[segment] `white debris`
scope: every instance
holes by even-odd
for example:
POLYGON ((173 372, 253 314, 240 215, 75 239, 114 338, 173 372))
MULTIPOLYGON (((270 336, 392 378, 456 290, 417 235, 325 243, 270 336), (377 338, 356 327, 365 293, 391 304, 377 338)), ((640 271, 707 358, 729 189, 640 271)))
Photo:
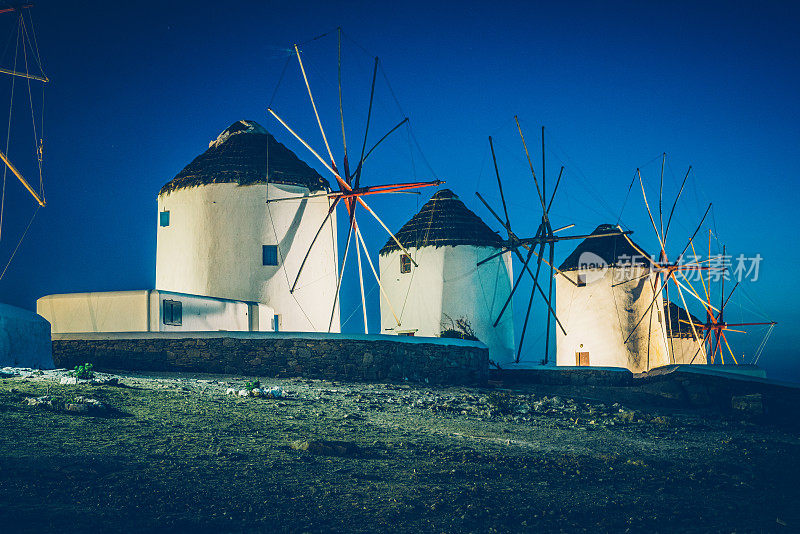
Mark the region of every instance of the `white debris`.
POLYGON ((30 406, 52 406, 52 398, 49 396, 43 396, 39 397, 31 397, 26 399, 27 404, 30 406))
POLYGON ((92 408, 101 409, 106 408, 99 400, 87 397, 78 396, 75 400, 76 403, 84 404, 92 408))
POLYGON ((64 407, 65 411, 77 413, 87 413, 89 410, 89 405, 82 403, 67 403, 64 407))

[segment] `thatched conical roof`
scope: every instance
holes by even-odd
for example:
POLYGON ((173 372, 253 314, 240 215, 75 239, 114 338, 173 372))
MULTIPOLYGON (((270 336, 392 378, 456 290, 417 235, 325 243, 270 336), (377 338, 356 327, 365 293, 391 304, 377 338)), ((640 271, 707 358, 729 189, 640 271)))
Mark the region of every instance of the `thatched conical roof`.
MULTIPOLYGON (((490 228, 457 197, 450 189, 441 189, 395 234, 405 248, 435 247, 465 245, 501 248, 503 241, 500 236, 490 228)), ((388 254, 399 249, 396 242, 390 238, 381 250, 380 254, 388 254)))
MULTIPOLYGON (((608 267, 624 267, 632 265, 641 266, 647 266, 651 264, 648 258, 643 258, 640 252, 629 243, 625 236, 617 234, 606 237, 596 237, 584 239, 560 265, 559 270, 564 271, 573 271, 581 268, 581 256, 585 253, 590 253, 600 257, 608 267)), ((591 235, 611 234, 618 231, 617 226, 609 224, 601 224, 593 231, 591 235)))
POLYGON ((226 129, 210 144, 208 149, 193 160, 169 182, 162 187, 159 194, 181 189, 214 183, 236 183, 240 185, 260 184, 269 182, 307 187, 312 192, 322 190, 329 187, 328 182, 286 147, 280 143, 260 125, 254 121, 241 120, 234 123, 226 129), (269 180, 267 180, 267 169, 269 169, 269 180))

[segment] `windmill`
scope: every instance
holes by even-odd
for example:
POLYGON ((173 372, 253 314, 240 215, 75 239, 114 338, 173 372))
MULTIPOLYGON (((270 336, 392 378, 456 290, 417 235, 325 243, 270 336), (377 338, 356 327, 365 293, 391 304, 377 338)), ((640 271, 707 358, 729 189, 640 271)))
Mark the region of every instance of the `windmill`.
MULTIPOLYGON (((747 332, 738 328, 753 326, 765 326, 769 327, 753 358, 752 363, 756 363, 772 331, 778 322, 773 321, 729 323, 724 320, 724 312, 736 290, 740 285, 741 281, 737 281, 726 297, 724 287, 726 271, 720 278, 720 306, 717 311, 711 306, 712 292, 710 270, 707 281, 700 277, 705 298, 704 306, 706 313, 706 322, 693 325, 704 334, 701 344, 708 356, 707 364, 715 364, 719 358, 719 364, 725 364, 725 358, 722 344, 724 344, 734 364, 739 364, 727 338, 726 332, 745 333, 747 332)), ((711 230, 709 230, 709 259, 711 256, 711 230)), ((723 246, 722 258, 726 258, 726 247, 723 246)), ((700 351, 699 347, 692 360, 696 358, 700 351)))
MULTIPOLYGON (((686 275, 687 271, 696 271, 711 270, 709 266, 701 264, 709 260, 684 262, 683 258, 693 243, 712 207, 710 202, 696 229, 674 261, 668 260, 667 247, 667 240, 677 205, 691 171, 691 165, 685 174, 664 226, 663 200, 664 172, 667 154, 663 153, 660 177, 658 211, 658 225, 649 204, 640 169, 636 169, 634 180, 638 180, 642 193, 644 204, 659 245, 658 261, 652 258, 627 237, 627 241, 650 263, 650 272, 642 276, 648 276, 652 273, 656 274, 657 285, 653 287, 653 298, 626 338, 625 343, 629 342, 646 317, 652 322, 652 310, 655 303, 662 307, 664 301, 670 303, 669 291, 671 282, 679 296, 684 310, 688 311, 684 291, 702 303, 704 302, 692 287, 686 275)), ((664 306, 667 316, 665 333, 669 342, 670 359, 674 356, 673 335, 672 306, 664 306)), ((694 339, 701 339, 693 320, 689 322, 694 339)), ((626 284, 637 279, 621 281, 626 284)), ((705 353, 701 343, 700 351, 705 353)), ((648 341, 648 360, 650 346, 648 341)))
MULTIPOLYGON (((342 98, 342 63, 341 59, 342 29, 337 27, 338 49, 338 69, 339 115, 341 127, 343 152, 342 166, 337 165, 313 95, 299 46, 295 44, 293 49, 326 151, 328 157, 327 161, 305 140, 297 133, 270 106, 267 111, 318 160, 333 176, 338 189, 316 196, 326 196, 330 201, 328 213, 317 231, 301 264, 290 290, 294 291, 302 274, 307 259, 319 235, 338 204, 343 202, 348 215, 348 230, 343 261, 338 274, 335 297, 328 329, 329 331, 333 322, 338 295, 347 259, 352 235, 356 235, 356 249, 365 333, 368 333, 367 317, 361 256, 362 248, 373 274, 384 297, 386 294, 368 251, 359 227, 356 216, 358 205, 364 208, 381 226, 405 253, 409 253, 383 221, 362 197, 371 195, 407 192, 415 189, 443 184, 442 180, 398 183, 370 186, 362 185, 361 181, 365 161, 383 141, 402 126, 409 123, 408 117, 403 118, 399 123, 389 130, 367 151, 367 145, 373 108, 376 81, 379 65, 379 58, 375 57, 374 62, 368 109, 360 155, 355 168, 351 170, 346 137, 342 98)), ((284 199, 273 199, 267 202, 280 201, 284 199)), ((398 325, 401 323, 395 314, 398 325)), ((412 257, 411 262, 417 265, 412 257)))
MULTIPOLYGON (((11 84, 10 90, 11 100, 9 108, 8 135, 5 145, 0 151, 0 159, 4 163, 3 176, 3 193, 1 203, 5 202, 6 190, 5 186, 7 174, 10 171, 37 203, 36 209, 0 275, 0 279, 3 277, 40 208, 46 205, 43 184, 43 143, 42 118, 37 118, 35 114, 36 104, 43 106, 43 96, 41 102, 34 103, 32 83, 37 82, 42 84, 42 96, 44 92, 44 87, 49 81, 43 69, 37 41, 29 11, 33 3, 0 8, 0 14, 17 13, 16 28, 11 37, 16 39, 12 66, 3 64, 0 68, 0 73, 9 77, 11 84), (15 86, 18 79, 22 79, 26 85, 31 115, 34 143, 34 152, 36 164, 38 169, 39 187, 35 189, 19 169, 12 161, 9 155, 10 149, 15 86), (25 16, 26 12, 28 16, 27 21, 25 16)), ((27 164, 32 163, 27 158, 14 158, 18 165, 21 161, 27 164)), ((2 235, 3 218, 0 214, 0 239, 2 235)))
POLYGON ((541 130, 542 152, 542 183, 540 187, 523 133, 518 119, 515 115, 515 120, 537 192, 537 196, 542 208, 541 220, 533 237, 521 238, 513 231, 504 194, 492 138, 488 137, 503 210, 503 218, 492 208, 479 192, 475 194, 506 231, 507 239, 502 249, 477 263, 478 267, 504 253, 512 252, 522 265, 521 269, 503 306, 494 323, 496 327, 511 303, 514 295, 525 273, 532 277, 533 285, 527 307, 515 361, 519 363, 533 302, 537 291, 544 300, 548 309, 546 324, 545 344, 543 364, 547 364, 549 356, 551 319, 555 321, 562 332, 566 334, 564 327, 556 315, 553 306, 553 283, 554 273, 562 276, 573 284, 578 284, 554 266, 554 252, 555 244, 562 241, 614 236, 631 232, 612 232, 601 236, 593 234, 589 235, 557 236, 556 233, 574 227, 573 223, 553 230, 549 215, 565 168, 561 167, 550 197, 547 200, 544 126, 541 130), (550 270, 547 294, 538 283, 543 261, 550 270), (537 258, 535 273, 529 265, 535 254, 537 258), (546 246, 548 250, 548 260, 544 259, 546 246), (520 248, 527 250, 524 258, 520 248))

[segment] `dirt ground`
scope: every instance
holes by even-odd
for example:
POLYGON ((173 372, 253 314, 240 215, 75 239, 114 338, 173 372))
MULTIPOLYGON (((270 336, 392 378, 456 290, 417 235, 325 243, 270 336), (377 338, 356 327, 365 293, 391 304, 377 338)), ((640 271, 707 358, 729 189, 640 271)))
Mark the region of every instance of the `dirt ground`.
POLYGON ((302 380, 261 379, 263 385, 283 388, 283 398, 245 397, 225 393, 244 387, 244 377, 164 374, 119 375, 120 385, 59 384, 62 373, 24 373, 0 380, 0 527, 3 532, 88 532, 169 530, 203 532, 606 532, 800 532, 800 431, 730 419, 714 413, 683 410, 660 401, 613 388, 530 386, 510 390, 479 388, 435 388, 404 384, 365 384, 302 380), (100 402, 78 410, 89 398, 100 402))

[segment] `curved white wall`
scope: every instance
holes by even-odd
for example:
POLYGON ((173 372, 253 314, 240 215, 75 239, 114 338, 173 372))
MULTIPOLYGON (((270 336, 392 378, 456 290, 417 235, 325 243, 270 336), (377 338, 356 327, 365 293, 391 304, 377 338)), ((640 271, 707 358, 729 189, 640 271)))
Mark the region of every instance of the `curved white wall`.
POLYGON ((463 317, 468 319, 480 341, 487 345, 492 360, 502 365, 514 361, 514 347, 513 310, 509 306, 497 328, 492 325, 511 290, 511 259, 507 253, 477 268, 477 262, 496 252, 492 247, 453 246, 413 248, 409 249, 418 266, 411 266, 411 273, 400 274, 400 250, 379 257, 382 284, 401 324, 397 325, 386 298, 381 297, 381 332, 389 334, 405 331, 414 331, 417 336, 437 337, 442 329, 442 322, 448 316, 454 320, 463 317))
MULTIPOLYGON (((325 197, 302 199, 310 193, 305 187, 277 184, 259 184, 242 186, 232 183, 221 183, 176 190, 158 196, 158 212, 169 211, 169 226, 157 226, 156 289, 269 304, 281 318, 280 330, 327 332, 335 295, 338 264, 336 242, 336 220, 333 214, 314 245, 294 293, 289 292, 313 237, 328 212, 329 200, 325 197), (262 245, 279 245, 278 266, 262 266, 262 245), (267 203, 266 199, 282 198, 292 196, 299 200, 267 203)), ((340 332, 339 311, 337 303, 331 332, 340 332)))
MULTIPOLYGON (((663 324, 665 320, 658 311, 661 303, 657 302, 635 331, 634 326, 645 313, 654 295, 653 283, 659 284, 655 274, 635 280, 645 272, 637 267, 620 274, 618 269, 596 270, 582 270, 580 274, 587 274, 587 285, 578 288, 560 275, 556 275, 556 313, 567 332, 566 336, 557 328, 557 366, 576 366, 576 352, 588 352, 590 366, 615 367, 624 367, 635 373, 670 364, 663 324), (634 332, 629 341, 624 341, 633 330, 634 332), (633 280, 626 283, 614 286, 624 280, 633 280)), ((573 280, 577 279, 577 272, 564 273, 573 280)))
MULTIPOLYGON (((704 350, 700 350, 700 345, 699 341, 691 337, 673 337, 669 342, 670 349, 673 355, 673 363, 678 364, 706 364, 707 361, 704 350)), ((704 331, 698 331, 699 336, 703 336, 704 331)), ((729 356, 727 352, 724 355, 729 356)))
POLYGON ((50 369, 54 367, 52 356, 52 348, 50 323, 38 314, 22 309, 8 305, 0 304, 0 367, 8 366, 50 369))

